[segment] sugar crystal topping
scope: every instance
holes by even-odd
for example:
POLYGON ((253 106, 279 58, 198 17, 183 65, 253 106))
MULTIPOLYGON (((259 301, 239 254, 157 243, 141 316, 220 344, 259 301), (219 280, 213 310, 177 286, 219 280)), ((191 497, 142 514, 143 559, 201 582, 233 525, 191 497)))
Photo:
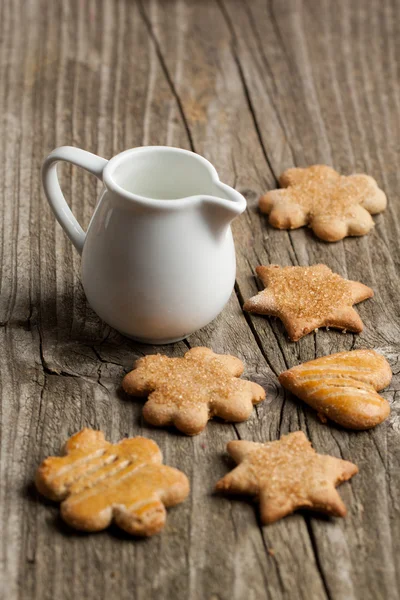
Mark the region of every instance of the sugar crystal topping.
POLYGON ((288 313, 299 318, 324 318, 340 306, 352 306, 350 283, 324 265, 316 265, 309 267, 293 267, 271 268, 268 272, 268 292, 272 291, 275 302, 280 312, 288 313))
POLYGON ((244 461, 259 485, 272 497, 283 493, 287 496, 294 496, 298 499, 307 497, 307 490, 311 489, 316 480, 320 483, 327 481, 326 464, 328 458, 317 454, 305 436, 300 431, 283 437, 279 441, 269 442, 252 451, 245 457, 244 461))
POLYGON ((242 382, 233 376, 225 366, 216 358, 212 357, 205 360, 195 357, 171 358, 161 355, 151 355, 142 359, 141 365, 146 371, 146 375, 151 382, 151 387, 157 390, 156 396, 153 393, 153 401, 162 404, 173 405, 179 408, 208 403, 212 407, 213 398, 228 399, 234 392, 240 388, 242 382))
POLYGON ((332 169, 318 165, 305 169, 293 169, 297 173, 289 174, 285 180, 289 186, 286 190, 287 199, 307 210, 311 217, 321 214, 325 217, 338 216, 349 217, 354 216, 354 208, 360 203, 371 188, 371 182, 369 178, 363 175, 349 176, 341 176, 332 169))

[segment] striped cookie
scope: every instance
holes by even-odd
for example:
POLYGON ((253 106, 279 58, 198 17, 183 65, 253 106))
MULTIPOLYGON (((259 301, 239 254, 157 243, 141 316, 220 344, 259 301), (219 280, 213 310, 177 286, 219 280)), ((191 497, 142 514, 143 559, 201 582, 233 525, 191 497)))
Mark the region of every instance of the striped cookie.
POLYGON ((347 428, 360 430, 369 429, 379 424, 388 417, 390 410, 389 403, 376 392, 389 385, 392 377, 390 366, 385 358, 373 350, 356 350, 329 355, 299 365, 279 375, 279 380, 282 385, 317 411, 322 420, 329 419, 347 428))

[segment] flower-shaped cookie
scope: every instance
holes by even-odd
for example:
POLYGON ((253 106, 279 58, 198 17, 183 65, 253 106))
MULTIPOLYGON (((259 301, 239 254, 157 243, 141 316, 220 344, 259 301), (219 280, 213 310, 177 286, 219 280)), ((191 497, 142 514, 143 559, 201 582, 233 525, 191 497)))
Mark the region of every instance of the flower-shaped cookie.
POLYGON ((166 519, 166 506, 173 506, 183 501, 189 493, 189 483, 187 477, 181 471, 162 464, 162 455, 156 443, 149 439, 138 437, 125 439, 116 444, 112 444, 106 441, 103 432, 85 428, 71 437, 67 442, 64 449, 64 456, 46 458, 38 469, 36 476, 36 486, 40 493, 52 500, 61 501, 61 516, 72 528, 90 532, 104 530, 113 521, 122 529, 131 534, 145 536, 149 536, 160 531, 164 527, 166 519))
POLYGON ((320 327, 331 327, 360 333, 364 327, 361 319, 354 309, 352 305, 373 296, 373 290, 365 285, 356 281, 346 280, 322 264, 309 267, 297 266, 281 267, 277 265, 261 266, 257 267, 256 271, 266 289, 246 301, 243 308, 249 312, 279 317, 283 323, 291 340, 296 341, 312 331, 320 327))
POLYGON ((346 508, 335 488, 338 484, 349 479, 358 472, 357 466, 350 462, 326 455, 317 454, 302 431, 298 431, 282 437, 278 442, 258 443, 247 441, 233 441, 228 444, 228 452, 239 465, 217 483, 216 490, 230 493, 251 495, 259 500, 262 524, 268 524, 274 522, 300 508, 309 508, 330 515, 342 517, 346 515, 346 508))
POLYGON ((316 165, 306 168, 292 168, 287 170, 280 176, 279 183, 282 189, 272 190, 260 198, 259 203, 260 210, 269 215, 269 221, 272 226, 281 229, 295 229, 308 224, 319 238, 332 242, 340 240, 347 236, 360 236, 368 233, 374 225, 371 215, 381 212, 386 208, 387 201, 385 193, 380 189, 373 178, 364 174, 355 174, 348 176, 342 176, 331 167, 323 165, 316 165))
POLYGON ((234 356, 214 354, 209 348, 197 347, 187 352, 183 358, 170 358, 161 354, 147 356, 138 360, 133 371, 126 375, 122 384, 123 388, 127 393, 137 396, 150 396, 143 409, 143 416, 150 423, 156 426, 173 425, 188 436, 200 433, 205 427, 209 419, 216 416, 230 422, 239 422, 248 419, 255 404, 265 399, 265 391, 261 386, 253 382, 237 379, 243 372, 243 363, 234 356))

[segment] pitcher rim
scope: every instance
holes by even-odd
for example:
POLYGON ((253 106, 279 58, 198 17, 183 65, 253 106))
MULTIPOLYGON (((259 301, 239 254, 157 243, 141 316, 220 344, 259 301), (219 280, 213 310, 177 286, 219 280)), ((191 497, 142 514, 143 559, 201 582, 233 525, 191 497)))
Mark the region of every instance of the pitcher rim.
MULTIPOLYGON (((120 185, 112 174, 120 162, 121 163, 125 157, 131 154, 139 154, 151 151, 157 151, 174 152, 178 154, 190 156, 202 164, 208 171, 211 177, 212 181, 224 189, 228 187, 232 193, 232 200, 225 201, 241 204, 246 201, 241 194, 233 188, 221 182, 216 169, 211 162, 201 155, 195 152, 177 147, 171 146, 154 145, 150 146, 143 146, 128 149, 117 154, 109 160, 103 171, 103 181, 107 189, 118 195, 130 200, 149 206, 171 208, 179 208, 183 205, 191 204, 201 199, 215 197, 208 194, 196 194, 182 198, 157 198, 157 199, 131 192, 120 185)), ((225 199, 219 198, 223 201, 225 199)))

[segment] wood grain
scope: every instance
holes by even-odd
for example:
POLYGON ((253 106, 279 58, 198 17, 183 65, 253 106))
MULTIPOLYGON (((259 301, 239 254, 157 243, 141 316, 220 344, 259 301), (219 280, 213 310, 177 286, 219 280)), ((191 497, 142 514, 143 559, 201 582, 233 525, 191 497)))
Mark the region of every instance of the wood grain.
MULTIPOLYGON (((0 144, 0 339, 1 426, 0 459, 0 589, 7 600, 84 598, 225 600, 230 599, 395 600, 400 594, 400 408, 399 384, 400 284, 400 210, 398 201, 400 12, 397 1, 261 0, 73 0, 67 2, 4 0, 0 3, 0 98, 2 137, 0 144), (61 144, 76 145, 106 157, 130 147, 148 144, 168 144, 196 150, 214 163, 222 179, 246 195, 249 210, 234 223, 238 268, 235 291, 221 316, 184 342, 156 350, 178 357, 197 344, 237 355, 246 362, 246 376, 266 387, 268 397, 248 422, 234 426, 211 422, 202 435, 191 438, 147 427, 141 418, 141 403, 127 399, 118 389, 122 377, 137 357, 156 349, 128 341, 99 320, 86 303, 80 281, 80 259, 51 214, 40 188, 40 164, 49 151, 61 144), (183 469, 191 480, 192 494, 186 503, 169 511, 166 532, 147 541, 133 541, 114 529, 93 536, 73 534, 59 520, 57 507, 39 499, 31 484, 35 468, 46 455, 56 453, 68 436, 85 425, 103 429, 110 440, 142 433, 158 442, 168 463, 183 469), (346 520, 328 520, 301 512, 269 527, 261 527, 252 503, 212 495, 214 483, 230 469, 224 450, 229 439, 271 440, 301 427, 319 451, 354 461, 361 473, 339 490, 350 511, 346 520), (276 186, 276 178, 286 167, 328 163, 345 173, 362 170, 374 175, 389 197, 389 206, 370 235, 333 244, 320 243, 306 228, 292 232, 274 231, 257 211, 258 194, 276 186), (290 344, 279 321, 242 313, 242 302, 259 289, 254 267, 269 263, 306 265, 323 262, 343 276, 362 281, 375 290, 375 298, 356 307, 366 326, 361 336, 321 331, 290 344), (369 432, 353 433, 319 423, 313 412, 280 389, 275 376, 290 366, 337 350, 374 346, 390 360, 395 379, 384 394, 393 407, 389 421, 369 432)), ((62 187, 79 221, 86 228, 95 205, 99 183, 76 168, 62 169, 62 187)))

